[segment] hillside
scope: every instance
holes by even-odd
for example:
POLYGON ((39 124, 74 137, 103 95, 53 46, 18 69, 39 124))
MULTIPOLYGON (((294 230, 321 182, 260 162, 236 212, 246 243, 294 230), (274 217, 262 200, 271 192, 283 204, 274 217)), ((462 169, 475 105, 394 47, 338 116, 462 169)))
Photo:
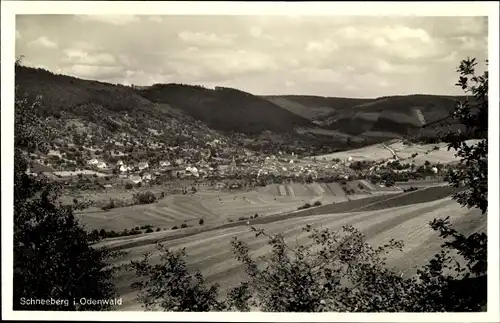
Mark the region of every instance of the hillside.
POLYGON ((330 114, 322 123, 328 128, 347 132, 351 134, 367 136, 377 136, 377 133, 386 133, 390 132, 399 135, 406 135, 408 132, 449 116, 451 112, 460 98, 447 96, 415 95, 408 96, 397 96, 380 98, 370 102, 353 106, 351 109, 346 109, 330 114))
POLYGON ((15 82, 21 94, 26 94, 32 98, 41 95, 41 104, 37 110, 38 117, 46 119, 45 124, 51 129, 55 137, 51 149, 72 149, 71 155, 90 158, 93 153, 99 150, 122 156, 129 154, 131 158, 137 159, 151 150, 180 145, 190 147, 205 146, 207 142, 217 140, 228 144, 232 141, 202 123, 165 104, 154 103, 140 96, 131 87, 80 79, 62 75, 57 75, 45 70, 20 66, 16 66, 15 82))
POLYGON ((369 99, 334 98, 328 97, 292 95, 288 96, 269 96, 265 98, 289 111, 312 121, 319 126, 342 133, 367 139, 370 143, 400 137, 435 137, 441 129, 449 125, 450 120, 446 119, 456 105, 457 100, 463 99, 463 97, 428 95, 417 95, 393 96, 369 99))
POLYGON ((315 127, 310 121, 300 116, 290 112, 267 100, 239 90, 228 88, 217 87, 213 90, 201 87, 177 84, 157 84, 150 87, 136 92, 153 102, 167 104, 176 107, 194 118, 203 122, 213 129, 231 132, 238 132, 248 134, 258 134, 264 131, 269 131, 279 133, 293 133, 298 127, 315 127))
POLYGON ((282 108, 312 121, 321 120, 331 115, 351 108, 359 104, 373 101, 373 99, 340 98, 334 97, 306 96, 308 95, 282 95, 280 96, 266 96, 265 98, 282 108))
POLYGON ((443 126, 442 122, 434 123, 446 117, 455 105, 456 97, 420 95, 387 97, 375 99, 359 99, 293 95, 260 97, 236 89, 219 87, 209 89, 199 86, 176 84, 158 84, 146 87, 132 87, 87 80, 52 73, 47 70, 16 66, 16 84, 22 92, 32 97, 42 95, 42 105, 38 110, 39 117, 47 118, 47 125, 53 129, 60 141, 66 144, 79 144, 97 145, 108 150, 117 147, 139 146, 144 148, 186 145, 194 149, 216 139, 233 147, 238 147, 242 144, 252 149, 265 151, 284 150, 306 151, 310 154, 324 154, 344 149, 355 148, 402 137, 434 137, 443 126), (432 124, 424 130, 420 127, 432 124))

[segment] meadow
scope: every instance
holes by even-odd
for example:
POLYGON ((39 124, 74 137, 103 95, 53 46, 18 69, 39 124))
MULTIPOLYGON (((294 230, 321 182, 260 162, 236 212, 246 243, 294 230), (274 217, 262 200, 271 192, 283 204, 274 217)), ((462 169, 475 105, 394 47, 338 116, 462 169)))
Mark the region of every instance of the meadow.
POLYGON ((127 206, 104 211, 97 208, 90 208, 77 214, 82 223, 89 229, 121 231, 139 226, 150 225, 163 231, 168 230, 175 226, 179 227, 184 224, 194 227, 199 225, 199 220, 203 219, 204 225, 219 225, 252 217, 256 214, 260 217, 295 211, 306 203, 312 204, 319 202, 324 205, 366 198, 372 195, 397 193, 403 191, 397 188, 387 190, 370 184, 365 181, 347 182, 347 187, 353 189, 355 193, 347 196, 339 183, 314 183, 308 184, 296 183, 283 185, 273 184, 248 191, 244 190, 217 190, 205 188, 200 188, 196 193, 187 195, 169 195, 152 204, 127 206), (364 182, 364 186, 358 184, 364 182))
MULTIPOLYGON (((389 254, 388 266, 407 276, 415 274, 416 268, 426 263, 438 251, 443 240, 427 225, 433 218, 450 216, 451 221, 465 234, 486 230, 486 217, 476 215, 477 211, 463 208, 448 196, 450 191, 444 188, 435 188, 394 196, 372 196, 368 202, 361 200, 335 204, 328 210, 327 206, 316 209, 322 214, 310 214, 312 210, 303 213, 297 212, 267 222, 265 218, 251 223, 255 228, 263 228, 270 233, 283 233, 292 246, 296 244, 306 244, 310 241, 301 232, 301 228, 307 224, 316 227, 339 229, 344 225, 350 224, 363 232, 370 244, 376 246, 386 243, 392 238, 403 240, 405 244, 403 251, 389 254)), ((164 242, 171 249, 186 248, 189 267, 201 270, 208 282, 218 282, 221 286, 221 294, 223 297, 228 290, 246 277, 242 266, 234 259, 230 249, 230 241, 232 237, 237 237, 248 243, 253 257, 265 255, 270 251, 265 236, 256 236, 245 223, 235 224, 230 227, 215 229, 184 237, 175 238, 164 242)), ((135 277, 133 272, 125 271, 115 277, 118 290, 125 304, 117 310, 141 310, 136 298, 136 292, 130 286, 135 277)), ((124 264, 131 260, 139 260, 145 252, 152 252, 153 263, 159 257, 152 243, 132 246, 124 249, 128 254, 115 264, 124 264)))
MULTIPOLYGON (((376 144, 357 149, 333 153, 331 154, 314 156, 319 160, 329 160, 336 159, 347 160, 350 156, 353 161, 376 161, 387 160, 393 158, 392 151, 395 152, 399 159, 413 162, 417 165, 423 165, 427 161, 434 164, 439 163, 444 164, 457 162, 458 160, 455 155, 455 149, 448 150, 446 143, 430 144, 404 144, 399 140, 393 140, 391 144, 376 144)), ((479 140, 468 140, 467 144, 475 144, 479 140)))

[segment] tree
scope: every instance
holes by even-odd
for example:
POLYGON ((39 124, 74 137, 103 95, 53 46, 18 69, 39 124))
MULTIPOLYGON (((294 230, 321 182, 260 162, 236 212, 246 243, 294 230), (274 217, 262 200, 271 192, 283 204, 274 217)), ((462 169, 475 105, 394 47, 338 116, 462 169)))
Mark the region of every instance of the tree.
POLYGON ((73 215, 74 206, 62 206, 56 202, 59 191, 57 186, 46 181, 26 174, 27 163, 20 150, 31 146, 41 151, 46 151, 51 137, 50 131, 36 115, 36 110, 41 104, 40 97, 31 102, 27 96, 23 96, 16 86, 15 98, 14 207, 14 258, 13 301, 15 310, 99 310, 106 309, 107 305, 85 305, 73 304, 73 297, 77 300, 81 298, 106 299, 114 296, 114 287, 111 282, 112 271, 107 268, 106 261, 118 255, 105 248, 95 248, 91 245, 99 239, 93 234, 88 233, 73 215), (41 299, 69 299, 68 305, 27 305, 22 302, 22 298, 41 299))
POLYGON ((462 61, 457 70, 460 74, 459 80, 456 85, 462 88, 466 94, 472 94, 472 98, 467 97, 464 101, 460 102, 457 107, 452 113, 452 117, 457 120, 462 124, 466 126, 466 132, 451 132, 446 135, 445 139, 449 142, 448 149, 453 149, 457 150, 457 156, 460 157, 460 164, 467 167, 459 167, 451 172, 450 177, 450 183, 457 188, 465 188, 459 192, 455 194, 454 198, 461 204, 470 208, 475 207, 479 208, 484 215, 487 210, 488 141, 487 137, 488 133, 488 72, 486 69, 481 76, 476 76, 476 68, 477 64, 476 59, 468 59, 462 61), (478 139, 482 139, 476 144, 466 144, 465 138, 472 137, 478 139))

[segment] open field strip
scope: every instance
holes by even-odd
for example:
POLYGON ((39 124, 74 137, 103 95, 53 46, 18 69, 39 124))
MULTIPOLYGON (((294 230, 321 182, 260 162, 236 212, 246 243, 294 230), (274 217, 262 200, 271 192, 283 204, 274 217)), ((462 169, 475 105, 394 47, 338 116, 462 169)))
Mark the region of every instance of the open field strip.
POLYGON ((322 159, 330 160, 338 158, 338 159, 345 160, 350 157, 355 161, 388 159, 392 158, 392 154, 387 150, 380 145, 376 144, 357 149, 339 152, 328 154, 323 155, 315 156, 317 160, 324 160, 322 159))
MULTIPOLYGON (((293 246, 297 235, 305 224, 330 228, 335 230, 346 224, 351 224, 365 233, 369 242, 378 245, 385 243, 390 237, 403 240, 407 246, 402 252, 397 252, 389 258, 389 265, 402 269, 424 265, 403 255, 422 249, 422 244, 430 239, 436 239, 440 242, 435 244, 432 253, 436 252, 442 242, 439 238, 435 237, 431 228, 426 224, 435 217, 450 215, 454 222, 464 216, 471 216, 469 211, 456 206, 456 202, 446 198, 437 201, 388 209, 366 212, 313 216, 276 222, 263 226, 270 233, 282 232, 293 246)), ((266 255, 269 251, 266 238, 261 236, 256 238, 253 233, 246 226, 227 230, 207 232, 202 235, 195 235, 186 240, 182 239, 166 243, 174 249, 186 247, 188 255, 188 264, 194 268, 200 269, 209 282, 219 282, 223 293, 244 277, 241 266, 234 258, 230 250, 230 239, 236 236, 249 244, 253 256, 266 255)), ((132 296, 133 292, 128 286, 134 275, 126 274, 117 278, 117 282, 127 282, 119 285, 129 300, 123 309, 133 306, 134 301, 132 296)), ((133 251, 132 258, 138 257, 141 252, 145 252, 149 249, 145 247, 133 251)), ((308 240, 304 235, 300 235, 297 242, 302 245, 308 240)), ((470 226, 477 221, 469 221, 470 226)), ((257 229, 263 225, 256 225, 257 229)))
POLYGON ((278 188, 279 188, 279 192, 281 196, 287 196, 287 192, 285 186, 283 185, 279 185, 278 188))
POLYGON ((344 191, 340 185, 341 184, 335 183, 326 183, 327 186, 335 196, 344 196, 346 195, 344 191))
POLYGON ((372 191, 376 190, 378 188, 375 185, 366 180, 358 180, 360 181, 356 181, 358 182, 365 187, 365 189, 372 191))
MULTIPOLYGON (((414 160, 417 165, 421 165, 427 160, 432 163, 441 163, 443 164, 457 161, 455 154, 455 150, 452 149, 448 151, 446 143, 430 144, 421 145, 417 144, 405 146, 399 141, 387 145, 387 147, 393 150, 400 159, 414 160), (416 153, 419 155, 414 158, 410 156, 416 153), (439 146, 439 150, 433 150, 435 146, 439 146)), ((356 161, 369 160, 376 161, 384 159, 389 159, 393 157, 389 149, 384 148, 383 145, 375 144, 376 145, 367 146, 362 148, 346 151, 323 155, 315 156, 318 159, 322 159, 331 160, 337 158, 344 160, 351 156, 355 162, 356 161)), ((466 144, 474 144, 478 142, 478 140, 468 140, 466 144)))
POLYGON ((322 196, 324 192, 320 185, 317 183, 313 183, 311 184, 307 184, 307 185, 313 192, 315 196, 322 196))
POLYGON ((312 190, 307 186, 302 184, 297 183, 293 183, 293 184, 288 185, 293 189, 295 196, 302 196, 300 197, 307 196, 313 196, 314 194, 312 190))
MULTIPOLYGON (((266 224, 293 218, 336 213, 342 213, 358 211, 377 210, 383 209, 388 207, 401 206, 417 203, 436 200, 450 195, 454 190, 448 187, 438 187, 436 188, 430 188, 417 191, 392 195, 379 195, 356 199, 352 195, 350 201, 329 204, 304 210, 297 210, 287 211, 251 220, 251 224, 266 224)), ((147 244, 157 241, 162 242, 175 239, 179 239, 198 234, 201 232, 219 230, 244 225, 245 221, 237 221, 237 222, 221 224, 207 224, 202 227, 194 227, 172 231, 164 231, 151 233, 139 236, 132 236, 106 239, 98 245, 107 245, 115 249, 129 248, 147 244)))
MULTIPOLYGON (((441 247, 444 241, 436 232, 432 231, 428 225, 421 224, 419 229, 416 229, 405 241, 405 247, 403 252, 399 252, 389 255, 388 262, 392 266, 396 268, 407 276, 415 275, 419 264, 425 264, 430 261, 441 247), (413 242, 413 239, 418 240, 418 244, 413 242)), ((486 217, 482 216, 475 210, 469 210, 454 206, 450 206, 445 210, 440 210, 434 218, 445 218, 449 216, 453 227, 461 233, 465 235, 469 235, 475 232, 487 232, 487 222, 486 217), (461 224, 465 220, 465 225, 461 224)), ((433 218, 427 217, 430 222, 433 218)))
MULTIPOLYGON (((247 226, 221 232, 215 231, 208 235, 191 237, 185 244, 183 240, 164 244, 172 249, 176 249, 185 247, 188 254, 188 264, 202 271, 208 281, 217 281, 224 287, 224 282, 233 281, 230 276, 235 276, 241 268, 241 264, 234 258, 230 248, 231 237, 236 236, 250 245, 252 255, 256 257, 265 254, 269 251, 266 236, 256 237, 247 226)), ((270 233, 282 233, 290 240, 295 241, 295 236, 301 232, 303 226, 310 224, 314 227, 320 226, 324 227, 337 228, 347 224, 355 224, 359 229, 371 223, 374 217, 384 216, 385 211, 376 211, 355 214, 325 215, 276 222, 271 225, 265 226, 266 231, 270 233)), ((144 252, 153 252, 152 263, 159 261, 153 245, 142 247, 137 251, 132 251, 124 260, 139 260, 144 252)), ((132 292, 129 287, 134 275, 129 272, 117 278, 118 289, 123 288, 123 291, 132 292)), ((299 242, 304 244, 308 239, 303 236, 299 242)), ((413 206, 406 206, 401 209, 415 208, 413 206)))

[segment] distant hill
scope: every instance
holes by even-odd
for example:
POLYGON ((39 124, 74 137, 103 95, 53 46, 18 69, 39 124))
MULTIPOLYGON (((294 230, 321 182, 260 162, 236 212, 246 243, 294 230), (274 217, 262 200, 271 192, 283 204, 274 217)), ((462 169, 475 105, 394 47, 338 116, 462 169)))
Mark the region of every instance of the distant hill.
POLYGON ((285 109, 313 121, 318 125, 324 128, 376 141, 386 139, 402 137, 417 133, 425 133, 425 136, 436 136, 438 130, 449 121, 450 112, 463 97, 455 96, 420 95, 409 95, 405 96, 393 96, 370 99, 335 98, 312 96, 269 96, 265 98, 285 109))
POLYGON ((280 96, 265 96, 265 98, 286 110, 313 121, 322 119, 332 114, 349 109, 356 105, 373 101, 373 99, 340 98, 334 97, 306 96, 308 95, 282 95, 280 96))
POLYGON ((328 128, 346 132, 351 134, 367 136, 377 136, 383 133, 392 133, 400 135, 405 135, 429 124, 448 117, 460 98, 448 96, 412 95, 408 96, 399 96, 379 98, 374 101, 357 105, 348 110, 341 111, 340 113, 333 113, 323 120, 323 125, 328 128))
POLYGON ((341 98, 293 95, 277 96, 258 96, 232 88, 218 87, 214 89, 182 84, 159 84, 143 87, 118 85, 55 74, 43 69, 16 66, 16 86, 31 97, 42 95, 42 105, 37 111, 40 117, 47 118, 49 124, 70 144, 82 135, 89 140, 137 143, 161 143, 172 146, 187 143, 193 147, 202 146, 208 141, 216 139, 236 145, 244 142, 256 147, 263 144, 281 149, 287 146, 293 149, 300 147, 327 152, 367 145, 391 139, 424 134, 428 137, 435 137, 439 128, 443 128, 459 97, 422 95, 396 96, 371 99, 341 98))
POLYGON ((68 76, 55 74, 46 70, 20 66, 16 66, 15 75, 15 82, 21 93, 25 93, 30 97, 42 96, 42 104, 37 111, 39 116, 47 119, 48 124, 58 133, 60 138, 64 137, 63 141, 71 143, 75 141, 75 137, 85 137, 100 141, 105 141, 114 138, 118 142, 126 140, 132 142, 161 142, 167 145, 177 145, 185 142, 193 145, 202 144, 211 139, 226 139, 221 135, 195 119, 165 104, 154 103, 136 93, 132 87, 80 79, 68 76))
POLYGON ((286 110, 275 104, 263 98, 236 89, 219 87, 209 89, 198 86, 194 86, 178 84, 157 84, 148 88, 136 91, 142 96, 153 102, 168 104, 181 110, 185 113, 203 122, 208 126, 217 130, 250 134, 258 134, 264 131, 269 131, 279 133, 293 133, 298 128, 310 128, 315 126, 310 120, 286 110))

